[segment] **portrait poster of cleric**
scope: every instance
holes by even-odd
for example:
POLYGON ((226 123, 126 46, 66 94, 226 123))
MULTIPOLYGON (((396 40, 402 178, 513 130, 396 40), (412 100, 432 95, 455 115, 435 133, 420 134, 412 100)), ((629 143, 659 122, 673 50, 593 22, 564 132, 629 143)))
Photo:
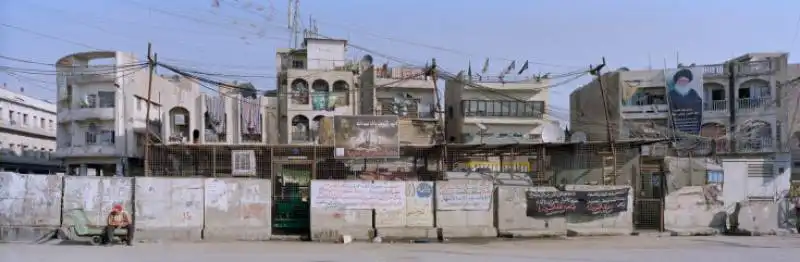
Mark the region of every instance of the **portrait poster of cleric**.
POLYGON ((703 81, 702 77, 703 75, 702 68, 680 68, 667 71, 666 77, 668 96, 668 101, 671 114, 672 126, 681 133, 689 135, 698 135, 702 124, 703 100, 703 81))

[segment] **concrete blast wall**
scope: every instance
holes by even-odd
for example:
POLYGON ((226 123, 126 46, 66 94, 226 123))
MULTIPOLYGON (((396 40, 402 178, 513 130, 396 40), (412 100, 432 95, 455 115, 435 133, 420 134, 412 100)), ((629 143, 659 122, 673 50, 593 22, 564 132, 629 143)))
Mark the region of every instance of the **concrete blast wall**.
POLYGON ((546 218, 534 218, 527 215, 528 202, 526 194, 527 191, 558 191, 553 187, 506 186, 497 186, 497 228, 499 236, 522 237, 565 236, 567 232, 567 225, 565 216, 557 216, 546 218))
POLYGON ((679 235, 715 234, 720 232, 724 232, 727 216, 725 208, 721 200, 721 194, 714 184, 706 186, 694 186, 684 187, 667 195, 665 200, 664 223, 666 230, 679 235))
POLYGON ((216 178, 204 179, 205 193, 205 220, 204 239, 213 240, 268 240, 271 235, 271 200, 272 194, 271 181, 258 179, 216 178))
POLYGON ((400 212, 405 206, 405 200, 406 190, 404 182, 386 181, 339 180, 312 180, 310 193, 311 199, 310 211, 311 227, 311 239, 319 241, 336 241, 344 235, 352 236, 356 240, 369 240, 373 229, 373 209, 381 210, 375 212, 400 212))
POLYGON ((433 201, 434 182, 424 182, 410 181, 405 183, 405 204, 403 208, 394 210, 385 209, 375 211, 375 227, 380 235, 386 239, 437 239, 437 232, 434 226, 433 201))
POLYGON ((633 192, 629 186, 601 186, 579 185, 566 185, 564 190, 573 191, 590 191, 611 190, 629 188, 627 211, 614 214, 599 216, 589 216, 572 213, 566 214, 568 234, 580 236, 587 235, 599 236, 600 235, 629 235, 633 233, 633 207, 634 209, 633 192))
POLYGON ((47 232, 60 226, 61 220, 60 216, 63 180, 61 176, 48 175, 20 174, 9 172, 0 172, 0 241, 32 241, 37 239, 47 232))
POLYGON ((137 234, 135 239, 148 240, 172 240, 195 241, 201 239, 204 220, 204 204, 203 200, 204 190, 203 179, 192 178, 137 177, 135 181, 135 218, 137 234))
POLYGON ((444 238, 462 238, 493 237, 497 237, 497 231, 494 225, 494 216, 495 218, 493 199, 494 186, 493 182, 488 180, 468 179, 462 180, 436 181, 436 225, 441 231, 444 238))
POLYGON ((114 204, 120 204, 124 206, 125 210, 132 210, 133 181, 132 178, 120 177, 99 177, 77 176, 68 176, 64 178, 64 196, 62 213, 64 216, 64 225, 70 225, 74 224, 72 220, 67 214, 72 209, 84 209, 89 220, 94 225, 105 225, 107 216, 114 204))

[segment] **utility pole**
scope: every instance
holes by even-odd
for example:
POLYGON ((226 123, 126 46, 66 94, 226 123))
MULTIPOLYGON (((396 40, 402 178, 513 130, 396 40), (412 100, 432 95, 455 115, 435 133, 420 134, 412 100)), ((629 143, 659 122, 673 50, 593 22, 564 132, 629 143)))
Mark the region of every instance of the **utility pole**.
MULTIPOLYGON (((612 132, 613 130, 612 123, 610 122, 610 118, 608 104, 608 97, 603 82, 602 69, 606 66, 606 62, 603 56, 601 64, 594 67, 590 66, 590 74, 597 77, 600 90, 602 98, 602 103, 604 110, 604 115, 606 123, 607 135, 607 141, 608 141, 612 156, 612 175, 613 180, 616 180, 617 174, 617 161, 615 144, 612 132)), ((603 183, 606 184, 609 182, 607 177, 603 177, 603 183)))
MULTIPOLYGON (((439 93, 438 82, 438 72, 436 60, 437 59, 433 58, 429 67, 424 70, 426 70, 425 75, 426 77, 430 76, 434 89, 434 96, 436 101, 435 112, 437 117, 438 117, 435 137, 435 141, 442 144, 442 148, 439 166, 439 170, 447 171, 447 153, 448 149, 447 147, 448 141, 445 132, 445 115, 441 103, 442 98, 439 93)), ((457 76, 460 77, 461 73, 457 76)))
POLYGON ((152 44, 148 43, 147 53, 147 57, 149 69, 148 85, 146 110, 145 121, 145 139, 144 158, 144 162, 145 176, 149 176, 150 172, 149 167, 149 153, 151 144, 150 129, 150 117, 152 93, 152 86, 157 59, 157 54, 152 54, 152 44))

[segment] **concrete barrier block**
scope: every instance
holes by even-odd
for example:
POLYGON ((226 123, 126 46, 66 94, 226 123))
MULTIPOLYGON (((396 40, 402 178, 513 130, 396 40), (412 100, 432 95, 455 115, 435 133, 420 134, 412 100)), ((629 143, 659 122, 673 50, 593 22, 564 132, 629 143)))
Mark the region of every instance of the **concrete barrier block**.
POLYGON ((93 225, 105 225, 107 216, 114 204, 122 204, 125 209, 131 212, 132 208, 132 199, 133 185, 132 178, 120 177, 97 177, 75 176, 66 176, 64 179, 64 197, 63 204, 64 224, 69 225, 74 224, 66 213, 68 210, 79 208, 84 210, 90 221, 93 225))
MULTIPOLYGON (((629 190, 628 199, 627 211, 619 213, 606 215, 594 216, 589 216, 578 214, 567 214, 567 234, 571 236, 614 236, 631 235, 633 232, 633 224, 632 220, 634 204, 632 190, 629 190)), ((586 191, 591 191, 610 190, 627 188, 630 189, 630 186, 606 186, 584 185, 566 185, 565 190, 586 191)))
POLYGON ((220 241, 251 240, 269 240, 272 233, 271 228, 272 192, 271 181, 262 179, 218 178, 205 179, 205 227, 203 231, 204 239, 220 241))
POLYGON ((514 237, 535 237, 564 236, 567 232, 566 218, 563 216, 556 216, 545 218, 536 218, 527 216, 527 191, 558 191, 553 187, 504 186, 497 186, 497 228, 499 236, 514 237))
POLYGON ((138 177, 134 180, 136 189, 135 196, 136 211, 135 215, 137 240, 152 241, 172 240, 187 241, 201 241, 204 217, 204 180, 197 178, 138 177))
POLYGON ((375 226, 378 233, 384 240, 427 239, 435 239, 437 236, 437 231, 434 226, 434 212, 433 203, 434 183, 423 181, 410 181, 405 182, 406 194, 405 208, 398 210, 376 210, 375 217, 375 226))
POLYGON ((335 242, 348 235, 356 241, 370 240, 375 234, 373 226, 373 210, 379 214, 375 224, 399 227, 405 224, 406 183, 399 181, 335 180, 312 180, 310 193, 311 199, 311 238, 316 241, 335 242))
POLYGON ((0 241, 9 242, 15 242, 20 241, 27 242, 36 240, 60 226, 61 219, 62 177, 54 175, 22 174, 7 172, 0 172, 0 241))
POLYGON ((667 195, 665 200, 664 221, 666 230, 674 233, 678 235, 710 235, 719 232, 724 232, 727 218, 727 213, 721 200, 716 198, 720 194, 711 194, 709 188, 701 186, 689 186, 680 189, 667 195))
POLYGON ((494 225, 494 213, 493 198, 494 186, 491 181, 474 179, 466 179, 462 180, 438 181, 435 183, 436 205, 436 226, 441 230, 443 237, 450 238, 472 238, 493 237, 497 237, 497 231, 494 225))

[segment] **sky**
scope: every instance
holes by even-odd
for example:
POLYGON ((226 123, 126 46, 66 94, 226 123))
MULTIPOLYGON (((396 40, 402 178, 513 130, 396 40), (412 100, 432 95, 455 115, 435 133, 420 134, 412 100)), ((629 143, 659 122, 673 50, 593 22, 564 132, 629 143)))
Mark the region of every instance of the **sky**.
MULTIPOLYGON (((397 64, 396 58, 413 65, 423 65, 433 57, 444 71, 456 73, 472 64, 473 71, 478 71, 486 58, 490 60, 490 74, 499 72, 514 59, 518 68, 525 60, 530 61, 530 72, 559 74, 587 68, 606 58, 608 71, 624 66, 635 69, 674 67, 679 63, 713 64, 749 52, 799 51, 800 1, 697 0, 643 1, 627 0, 599 1, 537 0, 454 1, 300 0, 300 13, 303 27, 313 18, 322 35, 347 39, 354 45, 371 50, 376 63, 397 64)), ((258 89, 275 89, 275 49, 288 47, 290 35, 287 24, 288 0, 220 0, 217 8, 212 0, 75 0, 71 1, 41 0, 0 0, 0 55, 43 63, 52 63, 70 53, 100 49, 133 52, 143 58, 149 41, 160 62, 204 72, 250 76, 237 80, 253 82, 258 89)), ((56 98, 54 68, 48 66, 15 62, 0 58, 0 80, 13 89, 24 86, 26 95, 52 100, 56 98), (1 66, 46 70, 41 74, 9 74, 1 66)), ((567 112, 569 92, 591 80, 584 77, 551 89, 550 107, 567 112)), ((351 47, 349 57, 359 58, 368 53, 351 47)))

